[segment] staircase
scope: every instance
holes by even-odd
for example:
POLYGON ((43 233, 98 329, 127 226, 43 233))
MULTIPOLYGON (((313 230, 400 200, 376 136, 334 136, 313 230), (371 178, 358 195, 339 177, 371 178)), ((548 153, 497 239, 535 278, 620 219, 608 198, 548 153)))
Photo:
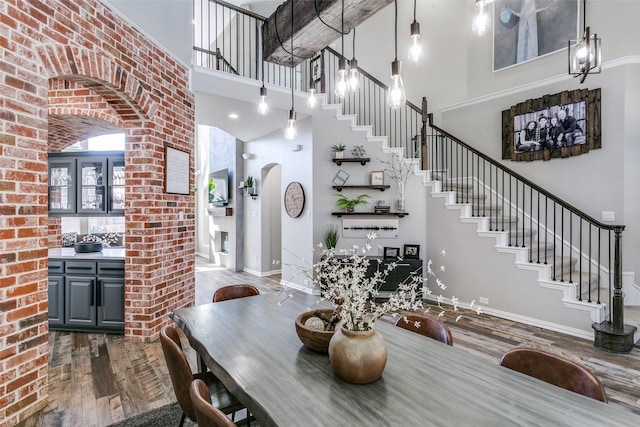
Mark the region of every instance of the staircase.
MULTIPOLYGON (((622 322, 621 236, 625 226, 604 224, 581 211, 433 124, 431 114, 427 114, 427 101, 423 99, 421 108, 409 103, 399 110, 390 110, 385 103, 388 87, 359 67, 359 90, 342 100, 336 99, 333 93, 333 79, 337 74, 339 54, 330 48, 326 48, 299 68, 304 79, 296 85, 302 89, 305 81, 310 82, 306 89, 313 88, 325 95, 323 108, 335 110, 338 120, 349 120, 355 132, 365 132, 368 142, 380 142, 383 152, 397 154, 413 166, 434 199, 442 199, 445 209, 458 212, 461 223, 476 223, 476 235, 484 239, 494 239, 496 252, 512 254, 517 269, 537 272, 537 283, 541 288, 559 290, 562 304, 566 309, 588 312, 596 330, 596 346, 601 332, 596 328, 597 324, 628 334, 622 322)), ((216 59, 224 58, 224 53, 216 52, 216 59)), ((263 71, 268 81, 273 73, 263 71)))

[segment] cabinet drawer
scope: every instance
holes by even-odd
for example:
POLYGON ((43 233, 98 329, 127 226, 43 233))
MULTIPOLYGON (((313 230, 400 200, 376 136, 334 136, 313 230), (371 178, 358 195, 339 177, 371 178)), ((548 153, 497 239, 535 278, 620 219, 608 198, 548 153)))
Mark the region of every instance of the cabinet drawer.
POLYGON ((98 268, 98 276, 124 277, 125 272, 124 267, 124 261, 120 261, 116 262, 98 262, 97 266, 98 268))
POLYGON ((48 263, 48 272, 50 275, 53 274, 63 274, 64 272, 64 261, 55 261, 49 260, 48 263))
POLYGON ((96 262, 78 261, 65 261, 65 274, 74 274, 87 275, 96 274, 96 262))

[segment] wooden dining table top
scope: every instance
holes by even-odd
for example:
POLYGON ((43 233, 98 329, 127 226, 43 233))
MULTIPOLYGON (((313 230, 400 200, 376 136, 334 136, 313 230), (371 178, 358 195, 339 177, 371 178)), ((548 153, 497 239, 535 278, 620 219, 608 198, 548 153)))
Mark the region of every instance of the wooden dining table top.
POLYGON ((299 294, 280 305, 278 293, 273 293, 174 310, 170 316, 185 333, 190 343, 210 369, 263 426, 332 426, 600 426, 640 426, 640 416, 560 388, 503 367, 457 348, 449 346, 379 320, 375 326, 386 342, 389 357, 382 378, 364 386, 345 383, 334 375, 327 355, 314 352, 303 346, 295 331, 295 318, 314 304, 314 296, 299 294))

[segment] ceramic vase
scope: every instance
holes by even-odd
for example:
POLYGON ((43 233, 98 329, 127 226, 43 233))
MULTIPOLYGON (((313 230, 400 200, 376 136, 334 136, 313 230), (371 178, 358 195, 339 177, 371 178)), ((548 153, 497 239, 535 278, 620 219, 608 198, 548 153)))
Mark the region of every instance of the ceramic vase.
POLYGON ((346 382, 356 384, 365 384, 370 383, 380 378, 385 367, 387 359, 387 347, 382 337, 374 328, 367 331, 352 331, 341 328, 330 339, 328 351, 331 364, 335 375, 346 382))

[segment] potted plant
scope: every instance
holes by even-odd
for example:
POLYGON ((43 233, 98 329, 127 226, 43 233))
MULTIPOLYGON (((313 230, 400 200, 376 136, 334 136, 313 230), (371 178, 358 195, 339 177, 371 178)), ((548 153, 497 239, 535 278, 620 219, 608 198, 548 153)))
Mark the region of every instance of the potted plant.
POLYGON ((343 144, 335 144, 331 146, 331 148, 335 154, 335 158, 343 158, 344 154, 345 149, 346 151, 346 146, 343 144))
POLYGON ((254 180, 252 176, 248 176, 246 181, 246 185, 245 185, 247 192, 247 194, 252 195, 253 195, 254 191, 254 187, 253 189, 254 184, 254 180))
POLYGON ((324 234, 324 241, 326 249, 335 249, 336 246, 339 239, 339 228, 335 225, 331 225, 327 227, 327 228, 324 234))
POLYGON ((371 197, 368 195, 362 194, 355 198, 350 199, 345 196, 341 194, 338 194, 338 199, 335 204, 340 208, 345 210, 350 213, 354 211, 355 206, 360 205, 365 205, 369 203, 365 199, 371 197))

